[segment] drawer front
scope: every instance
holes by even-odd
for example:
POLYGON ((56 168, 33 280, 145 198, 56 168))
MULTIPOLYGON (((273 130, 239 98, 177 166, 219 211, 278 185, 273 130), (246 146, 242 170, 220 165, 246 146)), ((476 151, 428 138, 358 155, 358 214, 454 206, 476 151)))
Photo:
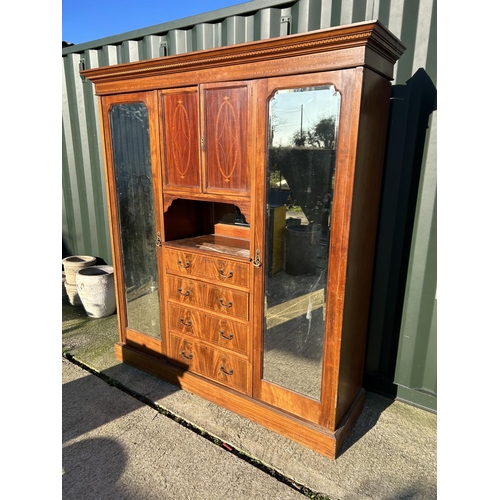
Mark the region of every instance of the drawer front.
POLYGON ((164 254, 164 260, 167 272, 183 276, 189 276, 205 278, 219 282, 226 285, 249 288, 249 277, 250 269, 249 264, 229 259, 215 258, 204 256, 196 253, 176 250, 166 247, 164 254))
POLYGON ((201 261, 202 257, 201 255, 194 253, 175 250, 164 246, 163 253, 163 260, 167 273, 171 273, 178 274, 182 276, 201 276, 200 271, 203 266, 201 261))
POLYGON ((248 368, 248 363, 243 359, 228 354, 199 342, 176 335, 170 332, 169 337, 169 347, 170 357, 174 363, 179 365, 180 368, 199 374, 223 385, 248 394, 249 393, 248 368))
POLYGON ((205 308, 217 313, 228 316, 248 320, 249 318, 249 297, 248 293, 235 290, 224 287, 220 287, 193 280, 185 279, 172 276, 168 276, 168 299, 173 300, 188 305, 205 308))
POLYGON ((196 338, 233 351, 248 355, 248 338, 249 340, 248 324, 239 323, 228 318, 220 317, 169 302, 168 309, 169 329, 186 335, 190 335, 196 338))

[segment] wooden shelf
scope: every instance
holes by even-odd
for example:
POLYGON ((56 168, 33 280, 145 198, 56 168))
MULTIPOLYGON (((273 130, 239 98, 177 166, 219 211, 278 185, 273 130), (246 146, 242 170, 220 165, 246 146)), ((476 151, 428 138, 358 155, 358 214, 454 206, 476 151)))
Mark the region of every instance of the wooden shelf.
POLYGON ((250 260, 250 253, 249 240, 218 235, 216 234, 209 234, 196 237, 170 241, 164 243, 164 246, 179 249, 188 249, 200 251, 212 255, 223 254, 232 257, 250 260))

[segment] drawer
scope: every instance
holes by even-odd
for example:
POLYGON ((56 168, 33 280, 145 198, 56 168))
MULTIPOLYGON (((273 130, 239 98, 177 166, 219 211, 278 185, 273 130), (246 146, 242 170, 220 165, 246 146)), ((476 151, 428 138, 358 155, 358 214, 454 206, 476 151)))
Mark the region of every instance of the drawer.
POLYGON ((167 298, 187 305, 204 308, 223 315, 248 320, 249 318, 249 294, 245 292, 235 290, 220 286, 220 287, 194 280, 181 278, 170 275, 168 277, 168 294, 167 298))
POLYGON ((167 273, 171 273, 183 276, 188 276, 199 277, 219 282, 225 285, 249 288, 249 281, 250 267, 249 263, 223 258, 208 257, 197 253, 173 249, 165 246, 164 251, 164 263, 167 273))
POLYGON ((233 351, 248 355, 249 327, 247 323, 240 323, 234 320, 209 314, 199 310, 196 310, 169 302, 168 305, 168 311, 169 329, 180 333, 190 335, 196 338, 233 351))
POLYGON ((169 358, 182 369, 188 370, 208 378, 223 385, 248 394, 249 393, 248 364, 246 360, 226 353, 199 342, 175 334, 170 331, 169 338, 169 358))

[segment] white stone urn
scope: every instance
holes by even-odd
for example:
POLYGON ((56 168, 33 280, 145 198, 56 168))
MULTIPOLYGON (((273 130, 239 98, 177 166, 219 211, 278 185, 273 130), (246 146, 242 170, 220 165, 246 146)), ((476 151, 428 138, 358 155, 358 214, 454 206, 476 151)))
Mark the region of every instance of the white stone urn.
POLYGON ((97 258, 92 256, 78 255, 70 256, 61 260, 64 267, 65 281, 65 288, 71 305, 77 306, 81 306, 82 304, 78 294, 76 283, 76 274, 80 269, 95 265, 97 258))
POLYGON ((92 266, 81 269, 76 273, 76 284, 79 297, 88 316, 94 318, 102 318, 112 315, 116 309, 116 302, 113 267, 108 265, 102 265, 98 266, 92 266))

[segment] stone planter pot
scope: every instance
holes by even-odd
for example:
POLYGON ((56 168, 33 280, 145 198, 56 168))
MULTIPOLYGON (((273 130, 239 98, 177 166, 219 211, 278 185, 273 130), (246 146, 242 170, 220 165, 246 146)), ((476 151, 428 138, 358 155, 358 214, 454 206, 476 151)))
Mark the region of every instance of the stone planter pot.
POLYGON ((76 274, 80 269, 95 265, 97 258, 92 256, 87 256, 78 255, 74 256, 70 256, 62 259, 62 263, 64 267, 66 282, 72 285, 76 285, 76 274))
POLYGON ((78 293, 76 284, 74 285, 65 282, 65 287, 67 298, 71 305, 76 306, 82 306, 82 302, 81 301, 78 293))
POLYGON ((81 306, 82 303, 78 295, 76 284, 76 273, 81 269, 95 265, 97 258, 92 256, 70 256, 61 260, 64 267, 64 275, 65 277, 64 284, 70 304, 76 306, 81 306))
POLYGON ((104 265, 100 266, 92 266, 81 269, 76 273, 76 284, 79 297, 84 308, 88 316, 94 318, 101 318, 112 315, 116 309, 116 301, 114 279, 114 271, 112 266, 104 265))
POLYGON ((64 271, 62 271, 62 299, 63 301, 68 298, 68 297, 65 284, 66 284, 66 279, 64 271))

